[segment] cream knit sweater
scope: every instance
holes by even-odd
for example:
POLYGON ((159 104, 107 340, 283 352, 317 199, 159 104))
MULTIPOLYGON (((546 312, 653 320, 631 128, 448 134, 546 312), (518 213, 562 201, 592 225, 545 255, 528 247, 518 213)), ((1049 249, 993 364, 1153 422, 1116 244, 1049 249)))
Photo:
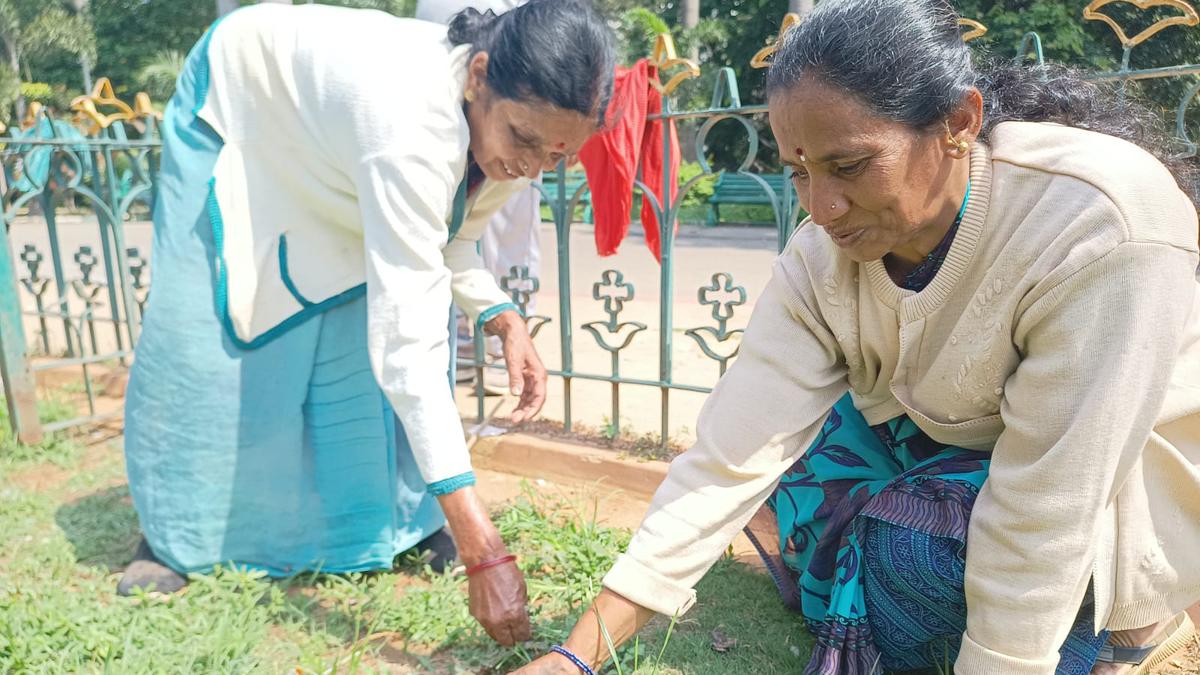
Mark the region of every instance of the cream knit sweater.
POLYGON ((956 673, 1050 674, 1087 588, 1093 581, 1097 625, 1118 629, 1142 626, 1200 600, 1200 330, 1196 210, 1162 165, 1136 146, 1110 137, 1051 124, 1004 123, 971 156, 972 197, 945 263, 931 284, 917 294, 895 286, 880 260, 860 265, 843 256, 822 229, 805 223, 776 262, 772 279, 757 303, 737 361, 719 383, 700 413, 697 444, 674 461, 631 545, 603 581, 608 589, 666 615, 691 606, 694 586, 772 491, 782 473, 809 447, 834 402, 848 390, 871 425, 905 413, 937 442, 993 452, 990 474, 975 504, 969 531, 966 567, 968 625, 956 673))

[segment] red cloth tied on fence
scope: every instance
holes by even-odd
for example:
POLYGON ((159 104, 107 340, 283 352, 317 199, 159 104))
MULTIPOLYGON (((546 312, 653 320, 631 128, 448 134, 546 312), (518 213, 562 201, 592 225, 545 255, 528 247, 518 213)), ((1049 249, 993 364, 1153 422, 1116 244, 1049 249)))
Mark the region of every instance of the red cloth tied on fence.
MULTIPOLYGON (((657 75, 656 69, 643 58, 631 68, 616 67, 613 95, 607 113, 607 128, 590 139, 580 151, 579 157, 584 166, 591 192, 597 251, 602 257, 616 253, 629 228, 634 182, 640 165, 642 182, 661 202, 664 175, 663 120, 651 120, 647 117, 662 113, 662 96, 650 83, 657 75)), ((659 223, 650 200, 643 198, 641 218, 648 246, 655 257, 661 261, 659 223)), ((680 152, 675 126, 673 122, 668 125, 670 137, 670 174, 669 186, 672 204, 676 195, 680 152)))

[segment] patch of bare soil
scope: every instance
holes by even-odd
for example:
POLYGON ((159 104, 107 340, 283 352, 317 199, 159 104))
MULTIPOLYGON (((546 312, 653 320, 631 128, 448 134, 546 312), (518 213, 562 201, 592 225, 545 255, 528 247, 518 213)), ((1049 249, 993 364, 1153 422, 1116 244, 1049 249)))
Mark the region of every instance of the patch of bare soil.
MULTIPOLYGON (((88 365, 88 375, 96 395, 117 399, 123 398, 128 380, 128 368, 115 363, 111 365, 102 363, 88 365)), ((36 372, 36 382, 38 386, 49 390, 80 389, 83 385, 83 371, 81 367, 62 367, 36 372)), ((35 358, 34 363, 46 363, 53 359, 35 358)))
MULTIPOLYGON (((109 445, 109 441, 121 438, 122 431, 119 423, 110 422, 103 425, 94 426, 74 435, 73 439, 84 447, 83 454, 75 465, 68 467, 58 465, 51 462, 41 462, 16 472, 6 478, 10 483, 26 491, 37 492, 53 491, 65 485, 73 476, 90 472, 110 461, 111 452, 120 452, 109 445)), ((93 491, 97 488, 111 487, 124 482, 122 478, 108 485, 89 486, 87 491, 93 491)))
POLYGON ((573 423, 571 432, 563 430, 561 422, 539 419, 514 426, 508 417, 491 418, 488 424, 503 429, 553 440, 569 442, 596 448, 609 450, 629 456, 635 459, 647 459, 669 461, 688 448, 674 439, 668 439, 666 447, 662 446, 659 434, 654 433, 636 434, 625 432, 614 435, 603 429, 579 423, 573 423))
POLYGON ((66 483, 75 472, 75 470, 48 463, 40 463, 30 468, 13 473, 6 479, 9 483, 24 491, 31 492, 43 492, 52 490, 66 483))

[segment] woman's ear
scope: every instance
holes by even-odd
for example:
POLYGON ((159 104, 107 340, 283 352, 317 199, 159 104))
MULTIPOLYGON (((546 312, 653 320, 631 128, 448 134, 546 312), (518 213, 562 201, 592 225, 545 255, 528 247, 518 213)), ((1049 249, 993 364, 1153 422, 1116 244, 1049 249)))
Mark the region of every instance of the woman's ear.
POLYGON ((983 119, 983 102, 982 95, 978 89, 973 87, 962 98, 960 102, 947 118, 947 122, 951 136, 956 140, 970 143, 975 141, 981 131, 983 119))
POLYGON ((481 51, 472 56, 468 64, 468 74, 464 97, 469 101, 477 100, 483 96, 486 91, 488 58, 487 52, 481 51))

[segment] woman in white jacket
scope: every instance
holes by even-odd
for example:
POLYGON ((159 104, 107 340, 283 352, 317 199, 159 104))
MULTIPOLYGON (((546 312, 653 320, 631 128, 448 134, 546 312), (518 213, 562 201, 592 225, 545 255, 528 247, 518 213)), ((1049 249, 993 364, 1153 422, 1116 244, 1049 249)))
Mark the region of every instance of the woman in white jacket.
POLYGON ((472 611, 495 640, 508 644, 528 636, 524 582, 473 489, 474 479, 448 377, 452 351, 448 327, 451 299, 503 343, 513 392, 521 397, 513 420, 529 419, 544 401, 545 373, 517 310, 480 263, 475 247, 490 214, 531 177, 575 151, 599 127, 610 95, 614 56, 607 28, 589 6, 568 0, 537 0, 499 17, 467 10, 447 27, 366 10, 260 5, 236 11, 213 26, 192 52, 165 117, 163 162, 155 210, 155 280, 128 392, 126 452, 131 491, 146 540, 118 588, 178 589, 184 574, 231 562, 281 576, 308 570, 336 572, 388 568, 397 554, 414 546, 432 550, 438 568, 457 554, 468 567, 472 611))

